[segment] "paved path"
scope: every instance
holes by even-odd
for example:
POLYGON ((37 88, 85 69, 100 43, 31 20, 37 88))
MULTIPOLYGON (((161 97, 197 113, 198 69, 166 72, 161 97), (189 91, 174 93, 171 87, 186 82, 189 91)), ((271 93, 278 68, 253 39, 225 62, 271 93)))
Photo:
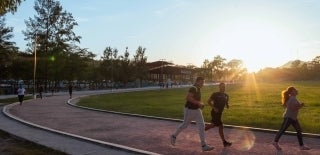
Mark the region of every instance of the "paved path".
MULTIPOLYGON (((226 138, 233 142, 233 146, 229 148, 223 148, 221 141, 219 137, 217 127, 206 132, 207 142, 215 147, 215 150, 208 152, 202 152, 200 148, 199 138, 197 132, 196 126, 192 124, 180 134, 175 147, 170 145, 169 136, 181 122, 177 121, 163 120, 149 118, 137 117, 101 112, 74 107, 67 104, 68 96, 64 95, 48 97, 43 99, 31 100, 25 102, 22 106, 16 105, 9 107, 6 111, 14 116, 25 121, 38 125, 57 132, 64 132, 62 134, 74 136, 78 135, 78 138, 85 138, 96 143, 103 143, 121 147, 133 148, 138 150, 145 150, 147 154, 164 154, 168 155, 185 154, 237 154, 289 154, 296 155, 300 154, 311 155, 320 155, 320 138, 304 138, 305 144, 312 148, 312 150, 306 151, 299 151, 297 140, 296 136, 284 135, 281 140, 283 151, 276 151, 270 143, 276 134, 270 133, 232 128, 226 128, 225 131, 226 138)), ((87 145, 81 145, 77 147, 80 149, 87 145)), ((82 96, 79 94, 74 97, 82 96)))
MULTIPOLYGON (((129 155, 133 154, 133 152, 116 149, 111 149, 110 147, 106 147, 102 145, 97 145, 93 143, 78 139, 51 132, 28 125, 22 123, 14 120, 7 117, 2 113, 0 113, 0 129, 7 132, 12 135, 21 139, 26 140, 40 144, 44 146, 70 154, 79 155, 84 154, 97 155, 110 154, 129 155)), ((2 106, 1 109, 2 111, 2 106)))

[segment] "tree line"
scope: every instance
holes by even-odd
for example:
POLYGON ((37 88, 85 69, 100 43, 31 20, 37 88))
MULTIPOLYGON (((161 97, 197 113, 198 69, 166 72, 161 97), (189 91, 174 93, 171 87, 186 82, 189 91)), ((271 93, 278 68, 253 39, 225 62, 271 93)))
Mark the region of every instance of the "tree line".
MULTIPOLYGON (((4 14, 0 18, 0 49, 1 71, 0 80, 16 79, 30 80, 34 78, 33 70, 36 70, 36 81, 40 84, 44 85, 46 90, 53 82, 54 84, 64 80, 71 81, 75 80, 96 81, 101 81, 105 80, 112 81, 120 81, 124 83, 138 79, 141 81, 145 80, 147 70, 146 65, 147 59, 145 55, 146 48, 139 46, 132 60, 129 57, 128 47, 123 55, 118 55, 118 51, 116 48, 106 47, 100 60, 95 60, 96 55, 92 52, 85 48, 81 48, 76 44, 80 43, 81 37, 75 34, 73 30, 78 24, 74 19, 71 13, 64 10, 58 1, 50 0, 36 0, 34 7, 36 14, 33 18, 25 19, 26 29, 22 32, 28 42, 26 51, 19 51, 14 42, 9 41, 13 38, 13 27, 6 27, 4 14)), ((17 1, 17 5, 14 5, 8 9, 3 10, 4 5, 0 3, 2 11, 15 11, 17 6, 22 1, 17 1)))
MULTIPOLYGON (((146 48, 139 46, 131 57, 128 47, 120 55, 117 48, 106 46, 103 55, 100 59, 96 60, 94 52, 90 51, 86 48, 82 48, 78 46, 82 37, 75 34, 73 30, 78 24, 70 12, 65 11, 58 1, 52 0, 36 0, 34 7, 36 14, 33 18, 25 19, 26 29, 22 32, 28 42, 26 51, 19 51, 14 42, 10 41, 13 37, 13 27, 6 26, 5 19, 5 12, 9 12, 14 13, 22 0, 10 1, 12 3, 1 3, 8 0, 5 0, 0 3, 0 63, 0 79, 5 80, 12 79, 17 80, 21 79, 26 80, 31 80, 34 76, 34 61, 36 57, 36 78, 37 84, 45 85, 45 89, 61 81, 71 81, 75 80, 82 81, 92 81, 93 83, 110 82, 117 82, 121 83, 125 86, 128 82, 139 81, 140 87, 144 81, 148 80, 148 74, 146 48)), ((205 59, 201 67, 191 65, 186 67, 192 68, 195 71, 191 74, 203 76, 206 80, 213 81, 223 80, 224 81, 242 81, 248 73, 241 60, 235 59, 228 61, 220 55, 216 55, 212 60, 205 59)), ((271 80, 318 80, 320 76, 320 55, 310 62, 304 63, 298 60, 294 61, 291 67, 287 68, 265 68, 256 73, 256 78, 264 81, 271 80)))
POLYGON ((261 81, 292 81, 313 80, 320 80, 320 56, 316 56, 316 57, 311 60, 312 61, 304 62, 300 60, 295 60, 290 63, 289 62, 289 66, 283 67, 271 68, 267 68, 263 69, 256 73, 256 78, 260 80, 261 81))

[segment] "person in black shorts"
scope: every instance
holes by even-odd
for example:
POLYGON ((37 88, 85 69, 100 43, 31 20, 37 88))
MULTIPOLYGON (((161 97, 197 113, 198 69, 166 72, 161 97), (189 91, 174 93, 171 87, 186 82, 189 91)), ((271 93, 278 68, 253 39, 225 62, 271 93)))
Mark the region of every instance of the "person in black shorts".
POLYGON ((211 115, 212 119, 211 124, 206 125, 205 129, 206 131, 217 126, 219 127, 219 133, 221 138, 223 142, 224 147, 228 147, 232 145, 232 143, 225 140, 223 128, 224 128, 223 125, 222 119, 221 119, 224 108, 229 108, 229 102, 228 104, 229 98, 229 97, 225 92, 225 83, 220 83, 219 86, 219 91, 217 92, 212 93, 212 94, 208 100, 207 103, 212 107, 211 111, 211 115))

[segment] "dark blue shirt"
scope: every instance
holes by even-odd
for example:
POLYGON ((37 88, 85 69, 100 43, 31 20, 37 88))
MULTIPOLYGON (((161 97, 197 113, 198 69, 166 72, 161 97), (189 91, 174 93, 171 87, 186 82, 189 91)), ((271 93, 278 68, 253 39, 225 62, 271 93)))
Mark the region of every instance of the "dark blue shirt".
POLYGON ((216 92, 214 93, 209 97, 211 98, 213 102, 213 106, 218 109, 218 111, 222 113, 226 104, 228 104, 229 98, 229 97, 226 93, 220 92, 216 92))

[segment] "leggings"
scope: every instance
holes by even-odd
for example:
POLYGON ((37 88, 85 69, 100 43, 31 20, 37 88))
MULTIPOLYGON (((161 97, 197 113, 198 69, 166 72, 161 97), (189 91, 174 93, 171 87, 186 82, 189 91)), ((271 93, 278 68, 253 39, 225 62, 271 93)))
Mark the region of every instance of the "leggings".
POLYGON ((297 136, 299 143, 300 146, 303 146, 302 131, 299 123, 298 120, 290 119, 292 118, 285 117, 281 126, 281 127, 276 135, 275 139, 273 140, 276 142, 278 142, 283 133, 287 130, 287 128, 291 125, 293 126, 297 133, 297 136))

